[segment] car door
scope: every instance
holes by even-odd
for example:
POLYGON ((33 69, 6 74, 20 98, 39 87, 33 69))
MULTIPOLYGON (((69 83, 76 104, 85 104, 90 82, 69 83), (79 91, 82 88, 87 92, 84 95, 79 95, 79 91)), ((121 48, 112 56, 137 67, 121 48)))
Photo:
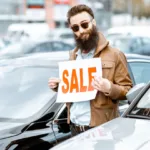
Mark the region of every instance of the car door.
POLYGON ((67 122, 67 108, 65 104, 64 103, 63 107, 62 107, 57 115, 54 120, 49 122, 48 124, 51 126, 52 126, 53 130, 56 140, 57 144, 71 137, 72 137, 70 130, 70 126, 67 122))

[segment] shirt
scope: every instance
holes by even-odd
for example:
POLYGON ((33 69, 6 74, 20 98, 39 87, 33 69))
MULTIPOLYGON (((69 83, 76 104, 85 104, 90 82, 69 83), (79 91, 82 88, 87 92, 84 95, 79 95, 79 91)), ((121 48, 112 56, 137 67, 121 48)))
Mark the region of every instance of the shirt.
MULTIPOLYGON (((71 122, 75 123, 73 124, 82 125, 87 125, 87 127, 90 123, 91 116, 90 101, 86 101, 82 102, 74 102, 71 107, 70 112, 70 118, 71 122)), ((81 50, 78 50, 77 55, 76 61, 77 60, 84 59, 88 59, 93 58, 94 52, 96 50, 93 50, 88 53, 81 53, 81 50)))

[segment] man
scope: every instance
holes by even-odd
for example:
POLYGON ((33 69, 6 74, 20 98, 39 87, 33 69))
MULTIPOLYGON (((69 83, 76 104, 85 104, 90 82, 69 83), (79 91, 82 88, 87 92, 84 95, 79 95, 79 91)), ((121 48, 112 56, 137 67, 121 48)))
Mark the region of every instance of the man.
MULTIPOLYGON (((74 60, 94 58, 101 58, 102 62, 102 77, 98 76, 94 77, 92 84, 94 88, 98 91, 95 99, 89 101, 72 103, 67 103, 68 111, 68 122, 69 124, 71 119, 71 121, 76 128, 78 132, 86 130, 92 127, 94 127, 104 123, 115 118, 119 116, 118 110, 118 106, 119 100, 123 100, 126 99, 126 94, 132 86, 132 82, 129 75, 127 67, 127 62, 124 54, 120 51, 114 48, 110 47, 108 42, 102 34, 102 33, 98 32, 96 26, 96 22, 94 18, 94 15, 92 11, 88 6, 84 5, 78 5, 71 8, 68 12, 68 23, 74 34, 75 39, 76 43, 76 47, 71 54, 70 60, 74 60)), ((50 88, 57 91, 58 84, 61 80, 57 78, 50 78, 48 83, 50 88)))

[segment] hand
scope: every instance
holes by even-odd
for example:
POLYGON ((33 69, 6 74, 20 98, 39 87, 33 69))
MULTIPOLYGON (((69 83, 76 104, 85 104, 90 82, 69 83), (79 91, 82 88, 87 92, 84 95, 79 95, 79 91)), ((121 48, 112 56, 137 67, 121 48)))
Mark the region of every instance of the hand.
POLYGON ((96 75, 92 81, 92 85, 94 88, 95 89, 104 93, 110 93, 111 88, 111 84, 109 80, 101 77, 96 77, 96 75))
POLYGON ((49 78, 48 83, 49 88, 54 89, 59 86, 57 85, 59 84, 61 80, 58 78, 49 78))

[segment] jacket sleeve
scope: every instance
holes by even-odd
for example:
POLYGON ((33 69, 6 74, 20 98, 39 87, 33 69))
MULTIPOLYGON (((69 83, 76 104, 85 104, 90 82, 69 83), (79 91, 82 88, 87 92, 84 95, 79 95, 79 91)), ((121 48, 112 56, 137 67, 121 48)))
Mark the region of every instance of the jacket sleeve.
POLYGON ((133 85, 128 71, 127 62, 125 55, 120 51, 117 54, 117 58, 118 58, 116 62, 114 77, 114 81, 112 82, 111 83, 111 89, 109 93, 105 94, 105 95, 110 97, 111 99, 116 100, 124 100, 126 99, 126 95, 127 93, 133 85))

